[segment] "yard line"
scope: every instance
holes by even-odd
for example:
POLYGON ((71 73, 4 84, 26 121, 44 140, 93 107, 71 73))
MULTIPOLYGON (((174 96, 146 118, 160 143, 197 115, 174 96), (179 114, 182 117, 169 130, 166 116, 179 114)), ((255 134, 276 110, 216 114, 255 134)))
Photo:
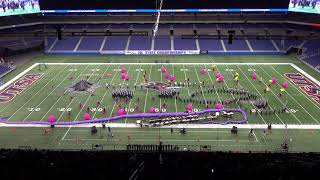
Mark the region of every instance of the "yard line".
MULTIPOLYGON (((110 82, 108 83, 112 84, 113 81, 116 76, 117 72, 118 72, 120 71, 116 71, 116 72, 113 76, 110 82)), ((105 90, 104 94, 100 102, 103 102, 104 99, 108 91, 109 90, 105 90)), ((96 119, 95 118, 97 112, 96 110, 92 118, 92 119, 96 119)), ((117 69, 120 69, 120 65, 118 65, 117 69)), ((109 67, 112 65, 109 65, 108 68, 109 70, 109 67)))
MULTIPOLYGON (((137 83, 140 75, 141 69, 141 65, 140 63, 139 70, 135 83, 135 87, 137 83)), ((128 111, 130 111, 131 104, 133 100, 133 98, 131 98, 128 108, 128 111)), ((133 91, 133 95, 134 93, 136 89, 134 89, 133 91)), ((125 124, 126 122, 128 118, 126 118, 125 120, 125 124)))
MULTIPOLYGON (((286 91, 286 92, 290 97, 290 98, 296 102, 296 105, 297 104, 310 116, 313 120, 319 124, 319 123, 316 118, 313 118, 315 117, 311 115, 299 102, 297 102, 298 101, 294 98, 292 96, 289 92, 286 91)), ((260 66, 260 70, 261 69, 271 78, 270 74, 262 68, 260 66)), ((276 84, 281 87, 281 84, 280 86, 277 82, 276 84)))
MULTIPOLYGON (((60 100, 63 96, 61 95, 55 102, 51 107, 41 119, 40 121, 42 121, 51 110, 60 100)), ((79 73, 79 74, 75 80, 73 81, 76 81, 81 75, 81 74, 90 66, 86 65, 86 68, 82 69, 84 70, 80 72, 82 73, 79 73)))
MULTIPOLYGON (((305 94, 298 89, 291 80, 288 81, 290 84, 291 85, 296 89, 300 92, 299 93, 306 97, 306 98, 312 103, 320 110, 320 106, 317 105, 319 104, 317 104, 312 100, 305 95, 307 94, 305 94)), ((273 66, 269 66, 273 69, 274 69, 275 73, 276 72, 285 79, 286 79, 283 75, 276 70, 273 66)))
MULTIPOLYGON (((247 76, 237 64, 237 67, 250 83, 262 98, 264 98, 264 97, 257 89, 250 80, 247 76)), ((275 114, 279 120, 280 120, 282 124, 285 124, 276 112, 275 114)), ((270 105, 271 110, 275 110, 271 107, 270 105)))
MULTIPOLYGON (((18 95, 20 96, 24 95, 28 90, 32 90, 37 87, 34 83, 34 86, 31 87, 26 89, 27 90, 25 90, 20 94, 18 95)), ((19 98, 14 98, 11 102, 12 104, 9 104, 5 107, 0 110, 0 114, 2 112, 8 107, 13 104, 13 102, 19 98)), ((51 70, 50 68, 50 72, 49 70, 44 76, 43 74, 43 78, 39 79, 40 80, 44 79, 44 77, 48 75, 54 68, 52 68, 51 70)), ((45 86, 50 82, 48 82, 43 86, 45 86)), ((38 93, 40 90, 37 91, 37 92, 38 93)))
MULTIPOLYGON (((144 114, 146 111, 146 105, 149 91, 149 88, 147 88, 147 92, 145 97, 144 110, 144 114)), ((152 69, 153 65, 152 64, 150 68, 148 82, 150 82, 151 78, 152 69)))
MULTIPOLYGON (((112 114, 116 105, 116 102, 114 102, 112 109, 110 113, 109 117, 112 117, 112 114)), ((125 82, 125 79, 124 79, 122 84, 121 87, 122 88, 125 82)), ((129 72, 131 67, 131 66, 130 64, 128 71, 126 72, 129 72)), ((109 120, 108 123, 110 122, 109 120)))
POLYGON ((55 79, 56 75, 57 76, 61 73, 57 73, 54 77, 54 78, 53 78, 49 81, 46 83, 46 85, 41 88, 40 89, 38 92, 31 97, 30 97, 28 101, 26 102, 11 115, 10 116, 7 121, 8 121, 18 112, 28 103, 38 94, 41 92, 42 92, 42 91, 51 81, 55 79))
MULTIPOLYGON (((265 124, 267 124, 265 120, 261 114, 259 113, 258 113, 261 118, 265 124)), ((250 103, 253 107, 254 109, 255 107, 254 105, 251 100, 250 103)), ((239 82, 239 86, 243 89, 242 85, 240 84, 240 80, 239 82)), ((229 70, 229 67, 227 65, 226 66, 229 70)), ((229 72, 232 74, 232 73, 230 70, 229 72)))
MULTIPOLYGON (((69 74, 61 81, 60 82, 46 97, 35 107, 37 108, 52 94, 62 83, 66 78, 67 80, 67 77, 73 72, 69 72, 69 74)), ((23 120, 23 122, 31 115, 33 111, 31 111, 23 120)), ((66 66, 63 70, 67 68, 69 66, 66 66)), ((58 73, 56 76, 59 75, 58 73)))
MULTIPOLYGON (((175 97, 174 99, 175 103, 175 108, 177 113, 178 111, 176 99, 175 97)), ((173 75, 175 74, 174 71, 175 73, 174 69, 174 65, 172 63, 173 75)), ((187 86, 188 86, 188 85, 187 84, 187 86)))
MULTIPOLYGON (((185 80, 187 80, 186 72, 185 71, 185 67, 183 63, 183 68, 184 70, 183 71, 185 76, 185 80)), ((189 85, 188 83, 187 88, 188 92, 188 96, 190 96, 189 85)))
MULTIPOLYGON (((90 93, 88 96, 88 97, 82 107, 79 111, 76 117, 75 119, 74 117, 74 121, 76 121, 76 120, 80 114, 82 110, 85 106, 88 100, 90 99, 91 95, 90 93)), ((77 97, 74 97, 67 106, 66 109, 70 108, 69 107, 73 102, 76 98, 77 97)), ((60 115, 58 119, 56 120, 59 121, 65 112, 64 110, 60 115)), ((90 79, 94 73, 96 71, 92 71, 91 75, 89 76, 88 80, 90 80, 90 79)), ((101 66, 99 65, 97 68, 98 68, 101 66)))
MULTIPOLYGON (((207 75, 208 75, 210 80, 212 83, 213 85, 214 83, 214 82, 211 77, 209 71, 206 70, 208 69, 206 65, 205 66, 207 75)), ((216 94, 217 95, 220 102, 222 102, 220 97, 216 90, 214 90, 216 94)))
POLYGON ((260 141, 258 140, 256 135, 254 131, 253 134, 257 143, 258 142, 260 141))
MULTIPOLYGON (((271 88, 271 90, 272 94, 276 97, 281 104, 284 105, 284 104, 279 98, 273 91, 271 88)), ((300 124, 302 124, 300 120, 294 115, 296 114, 290 113, 300 124)), ((264 85, 266 85, 267 86, 264 81, 262 81, 264 85)), ((250 66, 247 67, 252 68, 250 66)), ((259 65, 258 67, 261 69, 259 65)))
MULTIPOLYGON (((162 99, 160 96, 159 101, 160 105, 159 108, 159 112, 162 112, 162 99)), ((162 75, 161 66, 160 68, 160 72, 159 70, 160 74, 160 81, 162 84, 162 75)))
POLYGON ((201 91, 207 107, 208 104, 207 103, 206 97, 205 99, 204 93, 202 87, 202 85, 199 78, 197 70, 194 64, 193 66, 196 73, 196 75, 198 79, 201 91))

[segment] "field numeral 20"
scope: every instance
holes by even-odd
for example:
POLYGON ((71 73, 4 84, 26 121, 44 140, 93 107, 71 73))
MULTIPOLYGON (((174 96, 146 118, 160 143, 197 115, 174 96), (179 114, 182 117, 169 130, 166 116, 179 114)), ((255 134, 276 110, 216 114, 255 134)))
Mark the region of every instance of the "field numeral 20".
POLYGON ((27 108, 28 111, 32 112, 36 111, 34 112, 37 112, 41 110, 41 108, 27 108))
POLYGON ((72 110, 72 108, 58 108, 58 111, 63 112, 68 112, 72 110))

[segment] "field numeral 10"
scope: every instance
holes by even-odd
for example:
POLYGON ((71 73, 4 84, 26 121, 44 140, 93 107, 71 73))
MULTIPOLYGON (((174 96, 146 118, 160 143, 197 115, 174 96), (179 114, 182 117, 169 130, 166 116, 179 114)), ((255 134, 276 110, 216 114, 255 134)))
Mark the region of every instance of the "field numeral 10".
POLYGON ((28 111, 33 112, 35 111, 36 112, 40 111, 41 108, 27 108, 28 111))
MULTIPOLYGON (((134 112, 134 108, 130 108, 129 111, 130 112, 134 112)), ((128 112, 128 108, 125 108, 125 111, 128 112)))
POLYGON ((72 108, 58 108, 58 111, 63 112, 68 112, 72 110, 72 108))

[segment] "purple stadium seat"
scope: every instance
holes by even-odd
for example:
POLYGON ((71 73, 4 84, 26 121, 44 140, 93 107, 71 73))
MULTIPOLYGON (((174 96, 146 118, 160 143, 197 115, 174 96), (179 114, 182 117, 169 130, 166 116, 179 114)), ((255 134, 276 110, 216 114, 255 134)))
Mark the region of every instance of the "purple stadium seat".
POLYGON ((174 40, 174 49, 177 50, 197 50, 196 43, 195 39, 184 39, 175 37, 174 40))
POLYGON ((130 41, 129 48, 127 49, 132 50, 151 50, 151 47, 152 37, 148 36, 132 36, 130 41))
POLYGON ((112 50, 123 51, 125 50, 128 39, 128 36, 108 36, 106 39, 106 41, 104 45, 103 50, 112 50))
POLYGON ((270 40, 259 40, 251 39, 249 40, 248 40, 251 45, 252 49, 255 51, 276 51, 276 49, 270 40))
POLYGON ((154 42, 154 50, 171 50, 171 41, 170 36, 156 36, 154 42))
POLYGON ((70 51, 74 50, 80 38, 80 36, 64 36, 62 40, 58 40, 57 42, 52 49, 52 51, 70 51))
POLYGON ((104 37, 102 36, 89 36, 87 37, 83 37, 83 38, 77 50, 78 51, 99 51, 103 41, 104 37))
POLYGON ((249 51, 249 48, 247 44, 244 39, 240 40, 234 39, 232 44, 228 44, 228 40, 223 40, 224 42, 224 44, 227 50, 230 51, 249 51))
POLYGON ((223 51, 223 48, 221 43, 220 40, 214 39, 199 39, 199 42, 200 50, 218 51, 223 51))

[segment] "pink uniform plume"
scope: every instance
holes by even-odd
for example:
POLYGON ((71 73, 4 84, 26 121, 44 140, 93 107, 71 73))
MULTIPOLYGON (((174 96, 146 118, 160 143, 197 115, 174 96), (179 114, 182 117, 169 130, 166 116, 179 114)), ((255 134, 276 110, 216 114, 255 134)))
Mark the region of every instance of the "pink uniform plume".
POLYGON ((129 75, 126 75, 125 78, 126 81, 130 80, 129 79, 129 75))
POLYGON ((223 107, 221 103, 217 103, 215 106, 215 109, 222 109, 222 107, 223 107))
POLYGON ((216 78, 218 78, 222 75, 220 73, 216 73, 216 78))
POLYGON ((118 111, 118 115, 120 116, 125 114, 125 113, 124 109, 120 108, 118 111))
POLYGON ((155 113, 155 108, 154 107, 150 107, 149 113, 150 112, 151 113, 155 113))
POLYGON ((253 73, 251 77, 253 78, 251 79, 256 79, 257 78, 257 74, 255 73, 253 73))
POLYGON ((52 123, 55 121, 55 116, 53 115, 49 115, 48 120, 51 124, 52 123))
POLYGON ((205 69, 201 69, 200 72, 203 76, 206 72, 206 70, 205 69))
POLYGON ((274 77, 272 77, 272 83, 274 83, 274 85, 277 81, 278 80, 274 77))
POLYGON ((90 114, 89 113, 85 113, 84 116, 84 120, 90 120, 90 114))
POLYGON ((289 84, 288 83, 286 80, 283 84, 283 87, 286 88, 287 88, 289 84))
POLYGON ((192 111, 193 109, 193 108, 192 104, 188 104, 186 107, 187 112, 188 111, 192 111))
POLYGON ((126 71, 125 67, 124 69, 123 67, 121 70, 122 73, 125 73, 126 71))
POLYGON ((166 72, 166 68, 164 67, 162 67, 161 70, 162 73, 165 73, 166 72))
POLYGON ((219 81, 224 81, 224 77, 222 76, 220 76, 219 79, 219 81))
POLYGON ((122 73, 121 76, 122 79, 125 79, 126 75, 125 73, 122 73))
POLYGON ((167 80, 170 76, 170 74, 169 73, 165 73, 165 77, 167 80))
POLYGON ((175 80, 175 76, 173 75, 171 75, 170 78, 171 81, 174 81, 175 80))

